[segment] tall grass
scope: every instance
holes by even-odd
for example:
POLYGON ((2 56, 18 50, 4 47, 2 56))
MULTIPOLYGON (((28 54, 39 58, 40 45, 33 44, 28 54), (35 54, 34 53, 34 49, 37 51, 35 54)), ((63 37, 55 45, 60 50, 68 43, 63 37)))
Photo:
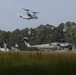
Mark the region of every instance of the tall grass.
POLYGON ((25 52, 0 52, 0 75, 76 75, 76 53, 72 52, 47 52, 35 51, 31 52, 33 51, 29 51, 25 52))

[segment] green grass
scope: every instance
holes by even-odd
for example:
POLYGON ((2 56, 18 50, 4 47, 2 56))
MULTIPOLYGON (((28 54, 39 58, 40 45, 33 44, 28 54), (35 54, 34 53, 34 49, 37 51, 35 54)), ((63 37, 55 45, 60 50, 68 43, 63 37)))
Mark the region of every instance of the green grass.
POLYGON ((27 51, 23 52, 0 52, 0 75, 76 75, 76 53, 74 52, 41 52, 35 51, 37 52, 33 51, 27 51))

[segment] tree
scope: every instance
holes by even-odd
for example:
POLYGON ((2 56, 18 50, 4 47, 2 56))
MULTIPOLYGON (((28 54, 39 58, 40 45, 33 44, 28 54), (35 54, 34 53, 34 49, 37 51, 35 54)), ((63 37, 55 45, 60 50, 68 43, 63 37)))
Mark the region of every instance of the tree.
POLYGON ((67 22, 65 23, 66 27, 66 39, 67 41, 71 42, 75 41, 72 39, 75 38, 76 28, 76 23, 72 22, 67 22))

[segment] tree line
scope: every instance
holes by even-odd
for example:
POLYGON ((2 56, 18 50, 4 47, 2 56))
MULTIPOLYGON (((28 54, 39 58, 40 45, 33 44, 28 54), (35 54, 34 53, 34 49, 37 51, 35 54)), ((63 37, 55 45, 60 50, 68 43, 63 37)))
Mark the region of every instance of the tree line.
POLYGON ((36 27, 38 28, 26 28, 21 30, 17 29, 11 32, 9 30, 8 32, 0 30, 0 46, 2 47, 3 46, 3 42, 6 42, 7 43, 7 47, 10 47, 16 45, 14 44, 18 44, 19 45, 19 49, 22 50, 27 50, 28 49, 25 45, 23 39, 24 37, 28 37, 28 38, 31 42, 29 43, 34 44, 44 44, 42 43, 46 44, 45 43, 57 42, 61 41, 59 42, 63 41, 73 43, 75 46, 76 44, 76 23, 74 22, 67 21, 69 22, 59 24, 56 28, 55 26, 48 24, 44 25, 42 24, 38 26, 36 27))

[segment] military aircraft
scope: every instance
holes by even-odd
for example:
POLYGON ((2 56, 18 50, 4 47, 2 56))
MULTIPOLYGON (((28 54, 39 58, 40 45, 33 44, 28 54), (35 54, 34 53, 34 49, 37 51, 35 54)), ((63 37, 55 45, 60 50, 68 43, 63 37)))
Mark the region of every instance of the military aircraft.
POLYGON ((32 10, 21 8, 26 11, 26 15, 24 16, 21 14, 17 13, 17 14, 20 18, 29 20, 32 19, 38 19, 37 15, 36 14, 40 13, 38 12, 31 12, 33 13, 29 12, 32 10))
POLYGON ((7 43, 4 42, 3 45, 3 47, 0 47, 0 51, 9 51, 9 49, 7 47, 7 43))
POLYGON ((7 47, 7 43, 3 42, 3 47, 0 46, 0 51, 19 51, 18 46, 18 44, 14 44, 16 45, 14 46, 7 47))
POLYGON ((36 48, 40 50, 62 50, 66 48, 66 49, 71 50, 73 49, 73 44, 65 42, 64 43, 62 42, 54 42, 47 44, 34 45, 30 45, 29 42, 28 38, 26 37, 23 38, 26 46, 30 48, 36 48))

